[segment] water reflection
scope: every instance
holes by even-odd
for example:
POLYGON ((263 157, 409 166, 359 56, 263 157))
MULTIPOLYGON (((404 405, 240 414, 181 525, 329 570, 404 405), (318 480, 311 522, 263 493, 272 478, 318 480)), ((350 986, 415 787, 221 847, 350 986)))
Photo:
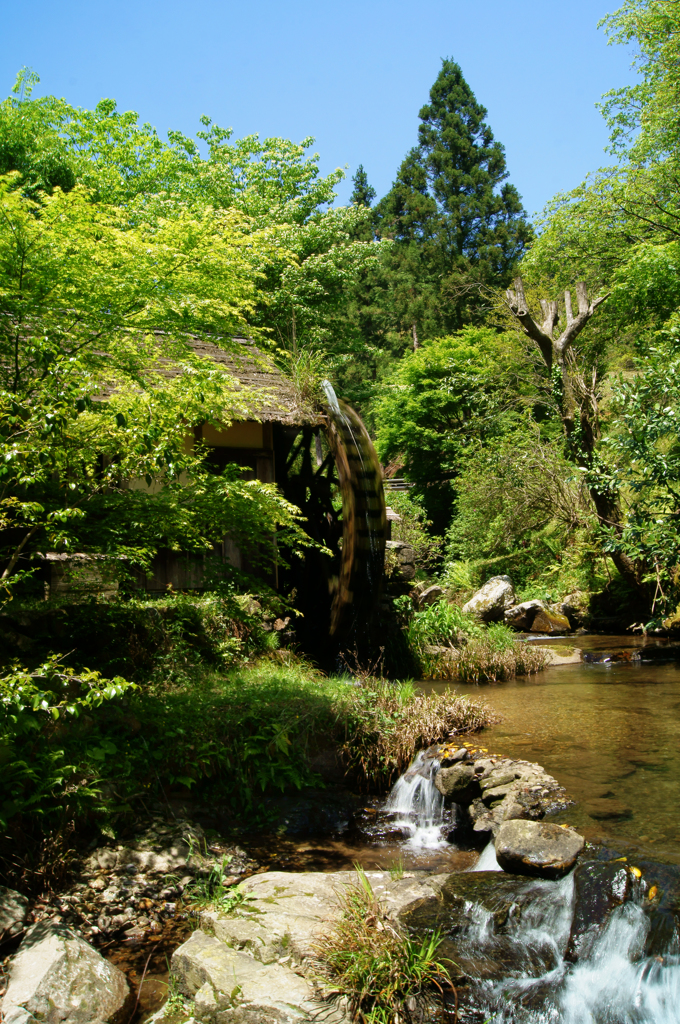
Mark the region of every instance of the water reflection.
MULTIPOLYGON (((578 826, 588 838, 641 847, 652 857, 680 863, 680 827, 677 811, 680 795, 680 668, 675 664, 616 663, 557 666, 536 676, 483 689, 484 694, 504 720, 486 731, 484 741, 494 752, 540 762, 579 804, 562 818, 578 826)), ((480 687, 455 685, 457 692, 480 695, 480 687)), ((452 684, 424 682, 423 689, 441 690, 452 684)))

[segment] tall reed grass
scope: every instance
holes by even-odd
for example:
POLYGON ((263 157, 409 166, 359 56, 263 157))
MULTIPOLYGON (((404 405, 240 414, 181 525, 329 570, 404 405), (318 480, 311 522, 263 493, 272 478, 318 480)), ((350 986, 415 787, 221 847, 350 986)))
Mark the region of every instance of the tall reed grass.
POLYGON ((435 932, 419 942, 404 934, 390 918, 376 896, 365 873, 357 867, 357 883, 349 886, 339 898, 341 914, 334 931, 316 948, 317 966, 321 973, 337 987, 347 1000, 349 1019, 364 1024, 386 1024, 425 1018, 423 1013, 434 1000, 428 997, 428 989, 452 988, 445 964, 436 958, 441 941, 439 933, 435 932))

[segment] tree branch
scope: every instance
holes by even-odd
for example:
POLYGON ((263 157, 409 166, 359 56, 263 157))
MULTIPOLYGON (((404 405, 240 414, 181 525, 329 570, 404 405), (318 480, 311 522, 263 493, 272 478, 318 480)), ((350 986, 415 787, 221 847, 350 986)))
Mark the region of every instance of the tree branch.
POLYGON ((42 524, 38 524, 30 529, 16 548, 11 557, 9 563, 0 577, 0 581, 6 579, 12 572, 25 546, 28 542, 38 531, 41 528, 42 524))
MULTIPOLYGON (((548 335, 535 323, 528 309, 528 305, 526 301, 522 279, 519 277, 514 280, 514 290, 507 288, 506 295, 509 309, 519 322, 528 336, 536 342, 546 365, 549 371, 552 367, 553 347, 552 332, 548 335)), ((544 327, 548 324, 551 313, 544 308, 544 327)))

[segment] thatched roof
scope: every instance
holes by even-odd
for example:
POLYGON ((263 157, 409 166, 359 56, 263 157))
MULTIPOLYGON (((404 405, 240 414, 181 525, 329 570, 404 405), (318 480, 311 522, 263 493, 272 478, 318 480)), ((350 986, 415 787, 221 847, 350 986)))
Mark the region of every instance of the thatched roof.
POLYGON ((232 341, 238 344, 238 350, 225 350, 214 344, 196 339, 192 340, 191 347, 196 354, 220 365, 243 387, 259 397, 252 411, 258 419, 264 422, 276 422, 288 425, 313 425, 320 421, 319 415, 311 408, 301 403, 296 393, 293 383, 280 372, 270 357, 256 348, 250 340, 233 337, 232 341))
MULTIPOLYGON (((313 409, 300 401, 293 384, 276 366, 270 356, 262 352, 248 339, 238 337, 230 339, 233 344, 228 350, 194 337, 188 343, 195 354, 220 366, 237 382, 236 391, 240 388, 256 396, 255 403, 248 402, 253 418, 265 422, 275 422, 292 426, 315 425, 321 422, 319 414, 313 409)), ((181 372, 180 366, 171 358, 161 357, 155 365, 154 371, 167 378, 178 376, 181 372)), ((106 388, 99 396, 104 399, 110 391, 106 388)))

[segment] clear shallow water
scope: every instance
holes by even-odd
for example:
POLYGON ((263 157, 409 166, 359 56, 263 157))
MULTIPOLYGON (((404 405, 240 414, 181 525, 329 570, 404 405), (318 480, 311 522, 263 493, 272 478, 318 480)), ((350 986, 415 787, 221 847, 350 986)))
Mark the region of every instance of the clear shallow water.
MULTIPOLYGON (((454 686, 457 692, 485 697, 503 720, 481 733, 480 744, 496 753, 538 762, 562 784, 578 805, 559 818, 577 825, 589 839, 599 839, 611 846, 624 845, 656 859, 680 864, 680 667, 676 664, 647 664, 643 661, 555 666, 538 675, 492 686, 454 686)), ((607 650, 605 638, 595 638, 589 649, 607 650)), ((424 689, 441 690, 452 685, 445 683, 422 683, 424 689)), ((585 647, 587 638, 574 638, 564 642, 585 647)), ((629 646, 633 646, 630 638, 615 638, 629 646)))

